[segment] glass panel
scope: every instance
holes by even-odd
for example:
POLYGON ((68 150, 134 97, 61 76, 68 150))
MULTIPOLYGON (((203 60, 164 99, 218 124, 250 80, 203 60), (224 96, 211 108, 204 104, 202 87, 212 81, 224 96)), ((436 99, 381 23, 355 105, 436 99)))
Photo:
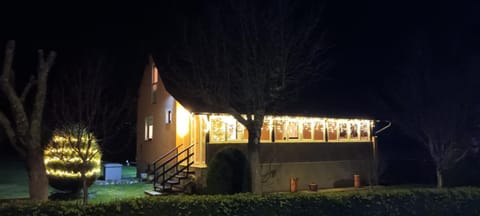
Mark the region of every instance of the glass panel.
POLYGON ((225 141, 225 125, 221 118, 218 116, 212 116, 210 120, 211 124, 211 141, 214 142, 218 142, 225 141))
POLYGON ((360 139, 363 140, 370 140, 369 137, 369 122, 367 121, 361 121, 360 126, 360 139))
POLYGON ((264 121, 263 125, 261 129, 261 140, 266 141, 271 141, 270 132, 270 130, 267 122, 264 121))
POLYGON ((332 140, 333 141, 338 140, 337 133, 338 132, 337 123, 335 120, 328 120, 327 124, 328 126, 328 140, 332 140))
MULTIPOLYGON (((156 84, 158 81, 158 68, 155 66, 153 66, 152 75, 152 84, 156 84)), ((156 90, 156 85, 152 85, 154 86, 154 90, 156 90)))
POLYGON ((144 140, 148 140, 148 123, 146 118, 145 121, 145 127, 144 132, 145 130, 144 139, 144 140))
POLYGON ((149 127, 149 131, 148 129, 149 133, 148 131, 149 135, 148 133, 148 139, 153 139, 153 124, 150 124, 149 127))
POLYGON ((303 139, 310 140, 308 139, 312 139, 312 130, 311 125, 312 125, 311 121, 307 120, 305 120, 302 124, 302 133, 303 139))
POLYGON ((153 139, 153 116, 149 116, 145 118, 145 140, 148 140, 153 139))
MULTIPOLYGON (((314 140, 324 140, 324 122, 322 121, 315 121, 314 124, 314 140)), ((336 137, 336 131, 335 133, 335 139, 336 137)))
POLYGON ((246 128, 242 125, 244 127, 243 134, 243 138, 246 140, 248 140, 248 132, 247 128, 246 128))
POLYGON ((275 135, 275 140, 278 141, 286 140, 286 135, 284 131, 285 129, 285 121, 283 120, 273 120, 273 124, 275 135))
POLYGON ((344 121, 341 121, 339 124, 339 140, 347 140, 348 138, 348 123, 344 121))
POLYGON ((359 129, 358 125, 358 121, 351 121, 350 124, 350 139, 357 140, 359 139, 359 134, 358 129, 359 129))
POLYGON ((236 121, 233 117, 224 117, 225 122, 226 126, 227 140, 231 141, 233 140, 237 140, 237 136, 236 121))
POLYGON ((288 138, 291 139, 298 139, 298 122, 294 121, 290 121, 288 124, 288 138))
POLYGON ((158 75, 158 71, 157 67, 153 66, 152 71, 152 82, 151 97, 151 101, 152 103, 156 103, 156 93, 157 89, 158 75))
POLYGON ((237 122, 236 125, 237 123, 237 131, 236 129, 237 136, 237 140, 243 140, 248 139, 248 132, 246 129, 241 123, 237 122), (246 134, 247 136, 245 136, 246 134))

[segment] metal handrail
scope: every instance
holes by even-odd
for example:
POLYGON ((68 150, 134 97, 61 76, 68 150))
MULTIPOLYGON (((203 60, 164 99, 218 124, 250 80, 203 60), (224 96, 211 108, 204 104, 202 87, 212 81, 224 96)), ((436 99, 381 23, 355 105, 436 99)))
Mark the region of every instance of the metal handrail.
MULTIPOLYGON (((193 156, 193 152, 191 153, 190 154, 190 149, 195 145, 193 144, 192 144, 180 152, 174 155, 160 165, 160 166, 156 167, 156 164, 154 164, 154 171, 153 169, 154 177, 154 187, 160 177, 162 178, 162 180, 161 184, 164 189, 165 187, 165 183, 179 173, 186 169, 187 169, 187 173, 189 171, 189 167, 194 163, 190 163, 190 157, 193 156), (166 165, 175 159, 180 155, 184 153, 185 152, 187 152, 187 156, 181 160, 177 162, 170 167, 166 169, 166 165), (184 161, 187 160, 187 165, 186 167, 179 170, 178 169, 178 165, 184 161), (165 175, 171 170, 175 168, 176 169, 176 173, 171 176, 167 178, 165 175), (159 170, 162 169, 161 173, 157 175, 157 171, 159 170)), ((177 147, 177 150, 180 146, 184 144, 182 144, 177 147)), ((162 157, 162 159, 164 158, 166 157, 162 157)))
MULTIPOLYGON (((164 170, 165 166, 160 166, 164 168, 163 169, 162 173, 159 174, 159 176, 164 175, 168 172, 173 169, 178 165, 179 165, 186 160, 188 160, 188 156, 189 157, 193 156, 193 153, 190 153, 189 155, 176 163, 171 167, 170 167, 166 169, 165 168, 164 170)), ((184 170, 179 170, 181 171, 177 171, 178 173, 184 170)), ((189 164, 189 162, 186 163, 189 164)))
MULTIPOLYGON (((181 152, 177 153, 164 162, 157 168, 159 168, 167 164, 176 158, 179 158, 177 157, 187 151, 194 146, 193 144, 189 146, 183 150, 181 152)), ((156 169, 154 169, 154 172, 158 170, 156 169)))
POLYGON ((155 164, 166 157, 174 151, 176 150, 184 144, 181 144, 179 145, 174 148, 170 150, 166 153, 153 162, 152 164, 155 164))

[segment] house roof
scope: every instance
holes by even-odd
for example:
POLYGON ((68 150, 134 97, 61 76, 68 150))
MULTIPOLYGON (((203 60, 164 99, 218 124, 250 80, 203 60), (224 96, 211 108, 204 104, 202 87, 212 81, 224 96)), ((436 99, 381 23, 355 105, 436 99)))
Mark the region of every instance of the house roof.
MULTIPOLYGON (((267 114, 272 115, 312 116, 346 118, 355 118, 384 119, 386 115, 378 109, 379 105, 366 84, 359 82, 346 82, 343 80, 326 80, 304 88, 294 100, 279 102, 275 105, 267 108, 267 114)), ((200 96, 190 93, 181 89, 189 86, 178 86, 179 84, 171 80, 168 73, 160 69, 160 76, 168 92, 188 110, 192 112, 203 113, 226 113, 226 111, 209 105, 200 96)))

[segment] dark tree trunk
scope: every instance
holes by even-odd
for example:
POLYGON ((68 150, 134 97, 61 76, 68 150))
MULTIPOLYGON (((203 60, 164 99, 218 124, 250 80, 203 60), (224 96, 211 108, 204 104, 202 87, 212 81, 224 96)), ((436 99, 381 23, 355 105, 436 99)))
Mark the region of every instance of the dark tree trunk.
POLYGON ((48 200, 48 180, 44 163, 43 152, 41 149, 30 149, 27 154, 26 161, 27 159, 27 165, 29 172, 28 171, 29 183, 29 195, 32 200, 48 200))
POLYGON ((83 204, 86 205, 88 201, 88 192, 87 179, 85 173, 86 173, 86 169, 84 168, 83 167, 81 177, 82 181, 83 197, 83 204))
POLYGON ((255 193, 261 193, 261 176, 260 171, 259 150, 261 130, 261 127, 257 126, 253 126, 248 128, 249 135, 248 138, 248 146, 247 144, 248 152, 248 157, 250 166, 251 178, 252 192, 255 193))
POLYGON ((436 170, 436 176, 437 184, 437 188, 443 188, 443 172, 441 168, 437 167, 436 170))

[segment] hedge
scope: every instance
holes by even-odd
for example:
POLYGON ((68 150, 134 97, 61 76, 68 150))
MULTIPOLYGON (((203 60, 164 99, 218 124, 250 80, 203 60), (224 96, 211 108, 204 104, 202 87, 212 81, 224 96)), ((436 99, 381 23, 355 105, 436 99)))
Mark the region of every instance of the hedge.
POLYGON ((0 215, 144 215, 303 215, 367 215, 371 216, 380 215, 480 215, 480 188, 457 188, 453 189, 383 189, 371 191, 367 190, 344 192, 314 193, 293 193, 261 195, 246 194, 226 195, 203 195, 152 197, 141 198, 104 203, 93 203, 85 206, 72 202, 51 201, 39 203, 20 201, 4 202, 0 204, 0 215))

